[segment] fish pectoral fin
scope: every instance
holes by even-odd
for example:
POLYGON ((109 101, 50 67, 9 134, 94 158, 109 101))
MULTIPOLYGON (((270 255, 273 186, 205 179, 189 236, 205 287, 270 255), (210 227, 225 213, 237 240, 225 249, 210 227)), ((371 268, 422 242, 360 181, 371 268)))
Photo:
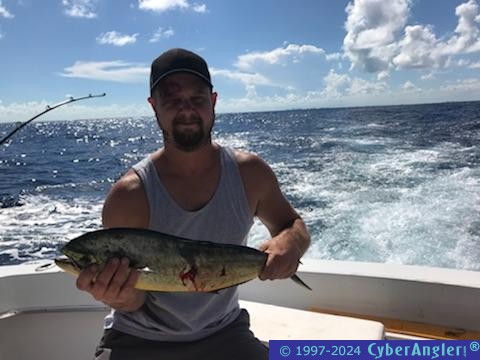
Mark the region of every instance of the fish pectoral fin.
POLYGON ((292 280, 299 285, 311 291, 312 291, 311 287, 310 287, 302 280, 296 275, 296 274, 292 276, 291 279, 292 280))

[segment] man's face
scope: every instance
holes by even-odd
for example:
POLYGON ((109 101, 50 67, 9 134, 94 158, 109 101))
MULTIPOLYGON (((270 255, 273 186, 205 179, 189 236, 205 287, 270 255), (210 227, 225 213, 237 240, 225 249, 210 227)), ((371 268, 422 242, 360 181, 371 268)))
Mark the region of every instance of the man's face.
POLYGON ((169 76, 160 82, 150 98, 148 99, 154 110, 160 127, 163 133, 165 143, 171 143, 179 149, 185 151, 193 151, 210 142, 212 129, 214 121, 214 108, 216 100, 216 93, 212 93, 208 85, 200 78, 194 75, 186 73, 177 73, 169 76))

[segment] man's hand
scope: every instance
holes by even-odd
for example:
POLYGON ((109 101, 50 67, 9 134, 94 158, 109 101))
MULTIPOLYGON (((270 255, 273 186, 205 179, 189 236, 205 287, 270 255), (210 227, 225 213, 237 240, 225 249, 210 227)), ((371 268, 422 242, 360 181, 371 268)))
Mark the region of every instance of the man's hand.
POLYGON ((279 235, 269 240, 260 246, 260 250, 266 252, 268 256, 266 264, 262 272, 258 277, 262 280, 269 280, 289 278, 294 275, 298 267, 300 258, 302 254, 294 241, 285 236, 279 235))
POLYGON ((135 289, 134 286, 138 279, 140 273, 136 270, 129 267, 129 261, 126 257, 121 259, 115 258, 111 258, 107 263, 105 267, 99 271, 98 267, 94 265, 81 272, 77 279, 76 285, 78 289, 90 293, 96 300, 101 301, 118 310, 130 312, 138 310, 143 304, 145 300, 145 292, 135 289))

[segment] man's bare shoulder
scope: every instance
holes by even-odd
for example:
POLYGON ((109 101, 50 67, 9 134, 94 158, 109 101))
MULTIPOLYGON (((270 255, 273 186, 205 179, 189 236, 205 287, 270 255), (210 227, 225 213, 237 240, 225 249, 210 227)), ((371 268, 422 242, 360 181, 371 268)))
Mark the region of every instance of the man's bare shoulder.
POLYGON ((111 192, 115 192, 117 196, 122 195, 128 196, 135 195, 142 190, 143 193, 143 185, 140 178, 135 171, 129 170, 126 174, 121 177, 114 185, 111 190, 111 192))
POLYGON ((239 167, 240 173, 252 211, 256 214, 259 201, 268 194, 278 190, 278 181, 273 171, 270 167, 261 157, 254 153, 243 151, 235 150, 235 157, 239 167))
POLYGON ((272 176, 275 177, 271 168, 261 157, 254 153, 240 150, 235 150, 234 152, 236 161, 239 166, 240 171, 243 177, 252 177, 256 178, 260 177, 266 180, 272 180, 272 176))
POLYGON ((132 169, 116 182, 110 191, 105 201, 102 215, 104 227, 144 227, 148 226, 148 221, 149 211, 148 202, 143 185, 138 175, 132 169))

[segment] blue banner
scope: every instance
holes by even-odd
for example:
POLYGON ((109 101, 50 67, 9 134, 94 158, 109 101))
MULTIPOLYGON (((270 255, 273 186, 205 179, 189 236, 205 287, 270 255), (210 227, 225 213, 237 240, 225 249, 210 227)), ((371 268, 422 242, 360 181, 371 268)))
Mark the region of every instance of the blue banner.
POLYGON ((335 340, 328 341, 321 340, 270 340, 269 345, 269 360, 304 360, 308 359, 337 360, 341 359, 362 360, 379 360, 400 359, 405 360, 409 359, 422 360, 457 360, 461 359, 476 360, 480 359, 480 341, 466 340, 422 340, 418 341, 410 340, 335 340))

